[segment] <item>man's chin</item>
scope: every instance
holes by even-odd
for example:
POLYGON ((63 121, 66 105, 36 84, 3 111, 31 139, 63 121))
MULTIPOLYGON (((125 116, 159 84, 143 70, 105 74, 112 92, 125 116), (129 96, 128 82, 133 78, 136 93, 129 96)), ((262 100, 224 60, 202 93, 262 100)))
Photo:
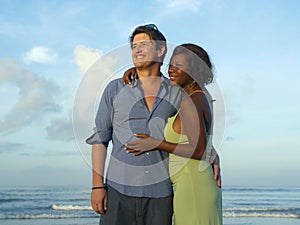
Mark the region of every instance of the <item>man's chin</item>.
POLYGON ((139 62, 134 62, 134 66, 137 68, 144 68, 148 63, 148 61, 137 61, 139 62))

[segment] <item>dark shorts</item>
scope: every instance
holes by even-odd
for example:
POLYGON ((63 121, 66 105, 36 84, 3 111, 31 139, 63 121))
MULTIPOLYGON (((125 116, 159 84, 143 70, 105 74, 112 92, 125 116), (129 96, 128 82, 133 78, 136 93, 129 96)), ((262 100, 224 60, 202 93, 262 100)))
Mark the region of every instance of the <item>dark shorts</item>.
POLYGON ((170 196, 162 198, 156 198, 134 197, 127 196, 120 193, 114 189, 108 186, 107 193, 108 191, 108 208, 107 212, 103 215, 101 215, 100 221, 100 225, 172 225, 173 203, 173 196, 170 196))

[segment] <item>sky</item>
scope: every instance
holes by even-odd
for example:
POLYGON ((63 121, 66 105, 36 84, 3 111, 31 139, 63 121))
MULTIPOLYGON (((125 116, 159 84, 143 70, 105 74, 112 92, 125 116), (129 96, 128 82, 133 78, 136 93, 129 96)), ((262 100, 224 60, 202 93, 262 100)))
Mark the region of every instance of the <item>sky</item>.
MULTIPOLYGON (((296 0, 251 0, 208 0, 96 1, 30 1, 0 0, 0 185, 11 186, 50 185, 91 185, 91 170, 89 160, 89 146, 84 144, 84 135, 92 134, 95 101, 89 112, 81 110, 84 98, 78 104, 78 96, 80 92, 99 94, 99 90, 111 77, 100 77, 103 81, 97 90, 86 89, 82 86, 93 63, 106 56, 113 56, 128 45, 128 37, 136 26, 154 22, 167 39, 168 43, 176 45, 184 43, 195 43, 207 50, 213 63, 216 82, 223 96, 226 120, 223 140, 218 149, 221 160, 223 185, 260 186, 299 186, 300 158, 300 106, 297 99, 300 95, 300 32, 299 28, 300 14, 300 2, 296 0), (80 114, 86 121, 74 121, 74 110, 80 114)), ((102 65, 112 65, 114 61, 113 57, 109 58, 102 65)), ((122 75, 120 67, 120 71, 113 76, 118 77, 122 75)))

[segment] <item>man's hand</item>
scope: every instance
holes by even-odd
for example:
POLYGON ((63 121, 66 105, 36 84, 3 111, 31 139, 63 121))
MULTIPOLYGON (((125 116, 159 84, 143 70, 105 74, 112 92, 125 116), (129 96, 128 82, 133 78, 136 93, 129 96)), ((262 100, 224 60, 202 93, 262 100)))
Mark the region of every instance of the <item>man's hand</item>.
POLYGON ((107 210, 107 191, 104 189, 94 189, 96 190, 92 190, 91 197, 91 201, 92 207, 94 211, 100 214, 105 214, 105 213, 107 210))
POLYGON ((218 154, 214 148, 213 146, 211 154, 210 162, 212 166, 214 174, 214 179, 216 180, 217 184, 218 187, 221 188, 221 174, 220 163, 220 159, 218 154))
POLYGON ((217 184, 218 187, 221 188, 221 176, 220 165, 215 163, 214 161, 212 164, 212 165, 214 173, 214 179, 216 180, 217 184))

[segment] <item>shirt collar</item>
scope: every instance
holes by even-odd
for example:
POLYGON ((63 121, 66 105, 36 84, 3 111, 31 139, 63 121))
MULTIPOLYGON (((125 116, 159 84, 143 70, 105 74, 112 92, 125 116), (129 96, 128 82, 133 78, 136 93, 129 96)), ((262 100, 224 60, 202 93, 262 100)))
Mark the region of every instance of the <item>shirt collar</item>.
MULTIPOLYGON (((165 86, 163 87, 166 88, 170 85, 170 80, 167 78, 160 72, 161 81, 161 85, 165 86)), ((135 73, 132 83, 132 87, 136 87, 138 83, 138 77, 137 73, 135 73)))

